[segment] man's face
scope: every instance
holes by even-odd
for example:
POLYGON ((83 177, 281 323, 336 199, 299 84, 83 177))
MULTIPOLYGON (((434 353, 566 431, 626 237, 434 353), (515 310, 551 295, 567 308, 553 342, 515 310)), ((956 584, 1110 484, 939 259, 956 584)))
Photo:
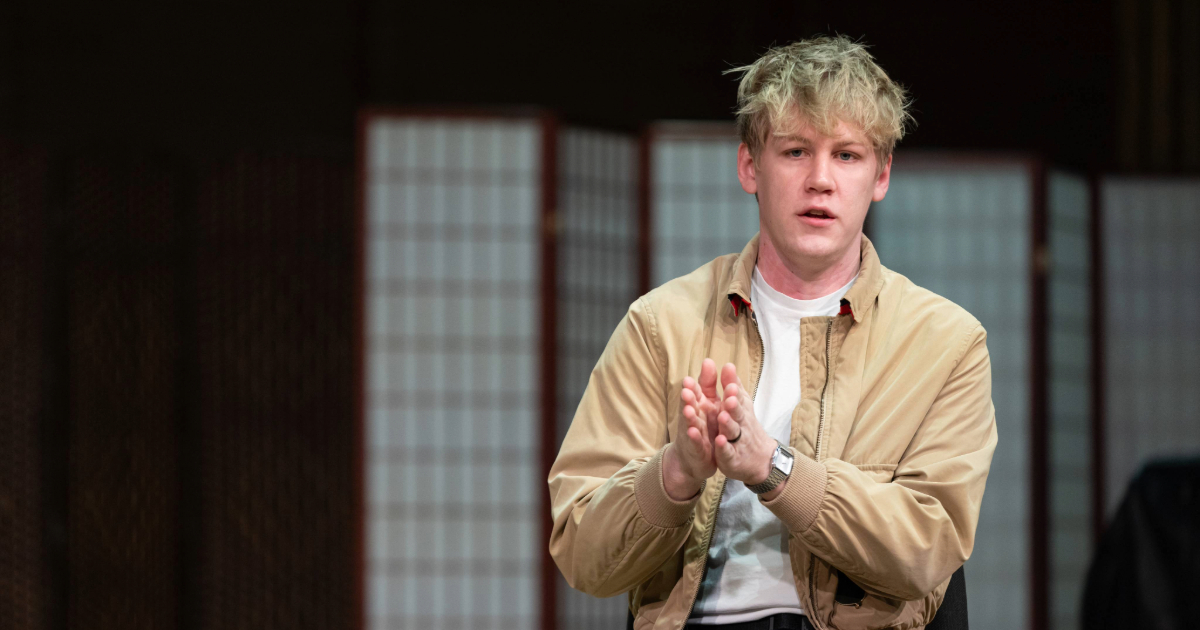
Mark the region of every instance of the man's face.
POLYGON ((868 138, 856 125, 840 122, 830 135, 824 135, 807 123, 799 125, 793 135, 785 137, 769 134, 758 158, 752 157, 744 143, 739 148, 738 175, 744 190, 758 196, 762 236, 769 239, 789 267, 795 270, 832 265, 849 256, 850 248, 857 257, 862 227, 871 201, 883 201, 889 185, 891 159, 878 169, 878 159, 868 138))

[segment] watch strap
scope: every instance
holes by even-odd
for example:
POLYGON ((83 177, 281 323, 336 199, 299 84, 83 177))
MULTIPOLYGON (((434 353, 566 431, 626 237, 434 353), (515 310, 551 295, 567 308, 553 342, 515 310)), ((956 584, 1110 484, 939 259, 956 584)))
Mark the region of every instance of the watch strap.
POLYGON ((791 470, 791 466, 781 467, 780 462, 781 457, 791 457, 790 453, 786 452, 781 444, 777 442, 777 447, 772 458, 772 467, 767 479, 760 483, 751 485, 750 483, 746 485, 747 489, 756 494, 763 494, 775 489, 787 479, 791 470))

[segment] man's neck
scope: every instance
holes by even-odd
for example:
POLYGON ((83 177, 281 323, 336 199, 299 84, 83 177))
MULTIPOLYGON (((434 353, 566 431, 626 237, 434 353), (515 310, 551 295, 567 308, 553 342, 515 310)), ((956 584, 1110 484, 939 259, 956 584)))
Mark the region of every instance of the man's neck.
POLYGON ((764 280, 777 291, 795 299, 806 300, 816 299, 833 293, 847 284, 857 275, 860 266, 861 238, 855 240, 855 246, 851 247, 841 256, 831 261, 816 260, 793 265, 781 256, 768 237, 762 236, 760 240, 757 267, 764 280))

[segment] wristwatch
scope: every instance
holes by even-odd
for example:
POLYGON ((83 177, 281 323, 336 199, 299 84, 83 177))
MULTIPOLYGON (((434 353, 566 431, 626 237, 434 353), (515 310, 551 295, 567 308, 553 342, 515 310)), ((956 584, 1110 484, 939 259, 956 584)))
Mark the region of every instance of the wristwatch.
POLYGON ((777 446, 772 457, 771 470, 767 479, 760 483, 746 486, 751 492, 762 495, 773 490, 786 480, 792 470, 794 462, 794 456, 777 441, 777 446))

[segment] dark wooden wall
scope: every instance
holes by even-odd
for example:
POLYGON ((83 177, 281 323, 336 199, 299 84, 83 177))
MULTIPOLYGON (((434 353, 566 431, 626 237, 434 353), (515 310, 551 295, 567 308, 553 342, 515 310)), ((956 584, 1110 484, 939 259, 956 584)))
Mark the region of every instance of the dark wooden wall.
POLYGON ((354 586, 355 549, 352 364, 352 165, 340 158, 247 150, 223 158, 193 159, 113 152, 62 153, 8 143, 0 152, 0 450, 0 629, 347 627, 357 614, 354 586))

